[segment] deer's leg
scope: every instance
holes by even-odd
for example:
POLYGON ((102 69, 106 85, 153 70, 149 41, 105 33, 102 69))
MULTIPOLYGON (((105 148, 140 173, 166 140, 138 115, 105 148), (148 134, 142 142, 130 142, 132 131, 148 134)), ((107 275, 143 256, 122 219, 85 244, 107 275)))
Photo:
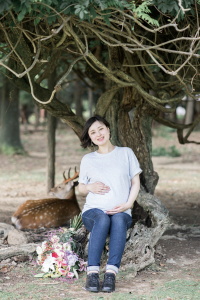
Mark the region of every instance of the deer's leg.
POLYGON ((87 271, 90 272, 97 272, 99 271, 100 261, 102 253, 106 240, 110 227, 110 217, 107 215, 102 211, 98 209, 94 208, 84 212, 82 216, 82 219, 83 223, 87 230, 91 232, 89 241, 88 254, 88 266, 87 271))
POLYGON ((118 274, 118 270, 120 266, 121 260, 124 250, 126 242, 126 233, 128 229, 131 225, 132 224, 132 220, 131 216, 126 213, 121 212, 123 213, 118 213, 113 215, 109 215, 111 222, 110 227, 110 231, 109 252, 109 258, 107 263, 106 270, 108 272, 113 271, 118 274))

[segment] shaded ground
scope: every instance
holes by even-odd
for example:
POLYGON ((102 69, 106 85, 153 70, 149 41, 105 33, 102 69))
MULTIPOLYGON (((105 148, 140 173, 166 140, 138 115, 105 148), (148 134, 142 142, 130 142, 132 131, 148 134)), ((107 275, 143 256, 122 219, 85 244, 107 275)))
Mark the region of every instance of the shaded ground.
MULTIPOLYGON (((160 179, 155 193, 162 201, 170 212, 173 225, 158 242, 156 249, 156 263, 148 268, 142 271, 133 279, 132 270, 126 271, 122 267, 117 277, 116 292, 112 294, 90 294, 84 290, 85 275, 81 276, 80 280, 72 283, 64 283, 46 279, 42 280, 33 278, 32 272, 36 272, 35 266, 25 263, 14 266, 5 273, 0 272, 0 299, 119 299, 196 299, 200 299, 200 169, 200 147, 195 145, 179 145, 175 133, 170 133, 164 130, 154 130, 153 147, 168 147, 175 145, 182 155, 174 158, 166 157, 153 157, 154 167, 159 174, 160 179)), ((40 127, 40 131, 22 135, 22 141, 28 156, 22 156, 6 157, 0 154, 0 183, 1 187, 0 204, 0 222, 10 223, 10 218, 20 204, 29 199, 47 198, 45 187, 46 157, 46 133, 40 127)), ((81 149, 79 140, 68 127, 57 131, 56 167, 56 183, 62 182, 62 172, 70 167, 79 166, 81 158, 87 151, 81 149)), ((79 203, 82 209, 85 200, 82 196, 78 195, 79 203)), ((200 141, 200 133, 195 132, 192 138, 200 141)))

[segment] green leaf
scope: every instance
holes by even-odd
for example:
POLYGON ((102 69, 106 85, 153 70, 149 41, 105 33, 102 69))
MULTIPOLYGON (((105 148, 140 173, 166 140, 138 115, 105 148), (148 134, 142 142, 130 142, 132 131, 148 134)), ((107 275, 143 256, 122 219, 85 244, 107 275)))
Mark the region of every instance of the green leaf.
POLYGON ((78 280, 79 277, 78 274, 75 268, 73 268, 73 272, 78 280))
POLYGON ((2 0, 4 1, 0 1, 0 14, 4 12, 4 11, 8 11, 9 10, 11 5, 12 5, 12 1, 10 0, 2 0))
POLYGON ((80 19, 83 19, 84 17, 84 12, 82 10, 79 14, 80 19))
POLYGON ((97 16, 96 12, 93 6, 91 6, 90 9, 90 14, 93 19, 97 16))
POLYGON ((78 14, 81 10, 80 6, 79 9, 78 7, 75 11, 75 14, 78 14))
POLYGON ((34 275, 35 278, 42 278, 45 274, 46 273, 42 273, 34 275))
POLYGON ((18 15, 18 20, 19 22, 22 21, 25 15, 26 11, 24 8, 18 15))
POLYGON ((37 16, 34 20, 34 25, 36 25, 40 22, 40 18, 37 16))
POLYGON ((58 278, 62 276, 59 274, 54 274, 50 276, 52 277, 50 278, 58 278))
POLYGON ((56 21, 57 16, 56 18, 56 16, 52 16, 51 18, 51 16, 47 18, 48 23, 51 24, 56 21))

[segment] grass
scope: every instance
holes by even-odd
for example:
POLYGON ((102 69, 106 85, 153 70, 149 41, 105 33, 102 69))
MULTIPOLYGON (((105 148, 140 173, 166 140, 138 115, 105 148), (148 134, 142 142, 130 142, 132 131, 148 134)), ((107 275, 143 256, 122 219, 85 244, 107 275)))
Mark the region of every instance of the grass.
POLYGON ((157 147, 152 150, 152 156, 162 156, 173 157, 177 157, 181 156, 181 154, 179 150, 177 149, 175 145, 172 146, 167 148, 161 147, 157 147))
POLYGON ((190 280, 182 280, 176 279, 178 280, 174 280, 167 282, 161 287, 155 291, 147 295, 145 294, 139 296, 134 294, 132 291, 123 293, 114 292, 108 296, 108 295, 98 297, 92 297, 92 299, 97 300, 103 299, 116 300, 165 300, 169 299, 174 300, 193 300, 200 299, 200 283, 196 281, 190 280))
POLYGON ((5 143, 4 144, 0 146, 0 150, 2 154, 10 156, 12 156, 16 154, 19 155, 27 155, 27 153, 23 148, 19 147, 15 147, 8 145, 5 143))
MULTIPOLYGON (((11 173, 4 173, 1 175, 0 176, 1 181, 16 180, 23 180, 25 181, 30 180, 30 184, 34 181, 40 182, 44 182, 46 178, 46 176, 45 172, 41 172, 33 173, 30 174, 30 172, 22 171, 24 172, 15 173, 11 175, 9 174, 11 173)), ((33 170, 32 172, 34 172, 33 170)))
POLYGON ((154 136, 157 137, 162 137, 166 139, 167 140, 173 139, 172 138, 171 133, 176 131, 176 129, 168 127, 162 125, 160 126, 159 127, 154 129, 154 133, 155 131, 154 136))

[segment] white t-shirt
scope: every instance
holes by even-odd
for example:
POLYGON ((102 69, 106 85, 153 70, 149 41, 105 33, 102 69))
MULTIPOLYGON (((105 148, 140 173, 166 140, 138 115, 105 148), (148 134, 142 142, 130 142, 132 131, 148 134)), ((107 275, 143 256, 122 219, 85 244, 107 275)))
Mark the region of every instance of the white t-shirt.
MULTIPOLYGON (((79 179, 79 183, 87 184, 97 182, 101 182, 110 187, 110 191, 103 195, 91 193, 90 191, 87 195, 85 204, 82 213, 88 210, 93 208, 97 208, 105 212, 113 208, 117 205, 128 201, 131 185, 131 180, 136 174, 140 174, 142 171, 140 168, 139 163, 134 153, 131 148, 125 147, 121 147, 115 146, 114 150, 106 154, 100 154, 96 151, 85 155, 82 159, 80 167, 79 179)), ((124 211, 130 215, 131 215, 131 209, 124 211)))

